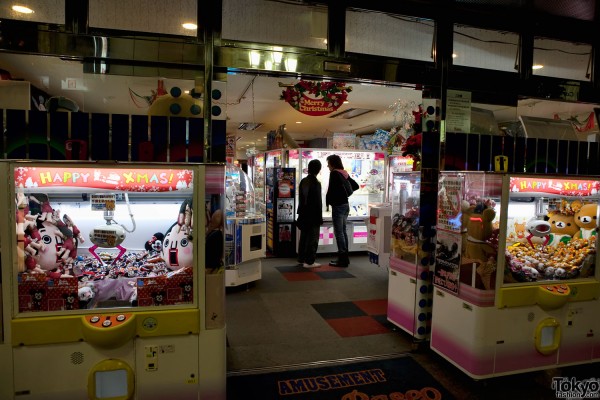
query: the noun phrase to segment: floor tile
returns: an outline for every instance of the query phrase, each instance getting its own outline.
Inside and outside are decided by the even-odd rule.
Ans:
[[[366,300],[354,301],[354,305],[355,304],[368,315],[385,315],[387,312],[387,299],[374,299],[372,300]]]
[[[274,268],[278,270],[278,271],[282,273],[287,272],[297,272],[306,271],[306,269],[300,266],[294,265],[291,266],[278,266]]]
[[[325,319],[344,318],[361,316],[365,316],[367,314],[363,311],[352,302],[333,302],[335,303],[330,303],[312,304],[313,308]]]
[[[321,268],[315,268],[315,273],[322,277],[324,279],[336,279],[355,278],[355,276],[345,271],[322,271]]]
[[[352,337],[388,333],[389,329],[378,322],[370,316],[364,316],[360,317],[342,318],[329,319],[325,321],[342,337]]]
[[[282,273],[282,275],[286,280],[291,281],[312,281],[320,280],[324,279],[317,274],[313,272],[309,271],[302,271],[300,272],[286,272]]]

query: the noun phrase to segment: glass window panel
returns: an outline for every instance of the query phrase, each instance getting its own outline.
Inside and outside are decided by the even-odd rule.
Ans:
[[[417,18],[360,10],[346,10],[346,51],[350,52],[425,61],[432,61],[431,52],[434,33],[434,22]]]
[[[197,36],[197,29],[185,29],[182,24],[190,23],[197,26],[197,0],[176,0],[161,2],[150,0],[131,0],[127,1],[115,0],[89,0],[89,23],[91,27],[153,33],[189,36]]]
[[[322,49],[327,49],[327,8],[303,4],[291,4],[279,2],[260,0],[223,0],[222,17],[222,39],[245,41]]]
[[[533,74],[543,76],[578,80],[585,81],[590,81],[591,63],[591,56],[592,46],[587,44],[568,42],[539,37],[534,38],[533,70]]]
[[[534,0],[534,9],[558,16],[574,18],[582,20],[593,21],[596,7],[596,0],[579,0],[575,1],[559,0]]]
[[[504,71],[513,72],[517,72],[515,66],[518,48],[519,35],[515,33],[483,29],[461,25],[455,25],[453,39],[453,64],[457,65]]]
[[[0,18],[47,23],[60,24],[65,24],[65,0],[27,0],[13,3],[7,2],[2,2],[2,6],[0,6]],[[24,12],[18,12],[12,9],[13,4],[17,4],[23,7],[29,8],[32,12],[28,13]]]

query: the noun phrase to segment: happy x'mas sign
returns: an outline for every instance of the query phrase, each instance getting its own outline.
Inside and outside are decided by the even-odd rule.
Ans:
[[[292,86],[287,87],[282,93],[280,98],[288,103],[294,108],[302,113],[313,116],[321,116],[329,114],[337,110],[348,97],[348,93],[352,91],[352,87],[348,86],[344,83],[334,82],[322,82],[306,81],[302,80]]]

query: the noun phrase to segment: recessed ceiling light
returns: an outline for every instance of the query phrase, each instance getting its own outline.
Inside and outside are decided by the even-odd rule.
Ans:
[[[296,121],[296,124],[300,124],[303,122],[301,121]]]
[[[457,58],[457,54],[456,53],[452,53],[452,58]]]
[[[182,27],[189,30],[195,30],[197,29],[197,25],[193,23],[184,23],[183,22]]]
[[[537,69],[542,69],[543,67],[543,65],[537,64],[536,64],[532,66],[532,69],[536,70]]]
[[[24,6],[15,5],[11,7],[13,11],[21,13],[28,14],[34,13],[34,11],[33,10],[29,8]]]
[[[347,104],[350,102],[347,100],[342,103]]]

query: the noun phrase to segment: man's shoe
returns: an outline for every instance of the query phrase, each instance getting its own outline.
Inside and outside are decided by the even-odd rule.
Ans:
[[[304,265],[303,263],[304,268],[316,268],[321,266],[321,264],[315,262],[311,264],[304,263]]]

